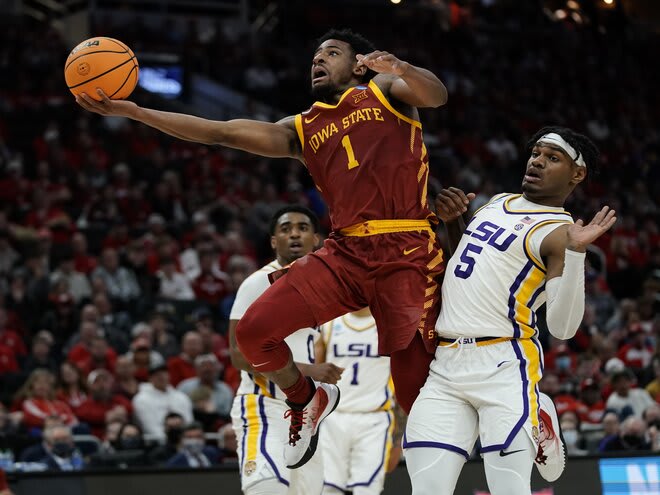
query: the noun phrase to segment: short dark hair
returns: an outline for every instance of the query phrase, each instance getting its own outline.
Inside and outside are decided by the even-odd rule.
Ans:
[[[318,233],[320,229],[320,223],[316,214],[308,208],[304,206],[296,204],[291,204],[281,208],[272,216],[270,224],[270,236],[274,235],[279,220],[285,213],[299,213],[307,216],[312,224],[314,232]]]
[[[350,45],[354,55],[361,54],[365,55],[375,51],[375,47],[371,41],[370,41],[362,35],[353,31],[349,28],[337,29],[333,28],[320,37],[317,41],[317,47],[327,40],[332,39],[342,41]],[[369,82],[377,73],[369,68],[363,77],[363,82]]]
[[[558,126],[545,126],[534,134],[527,144],[527,152],[530,153],[537,141],[545,134],[554,133],[558,134],[580,154],[586,163],[588,172],[598,174],[599,171],[598,160],[600,152],[595,143],[587,136],[576,132],[569,128]],[[574,159],[578,157],[570,157]]]
[[[184,419],[182,415],[178,413],[174,412],[169,412],[165,417],[164,421],[167,421],[168,419],[175,418],[183,420]]]

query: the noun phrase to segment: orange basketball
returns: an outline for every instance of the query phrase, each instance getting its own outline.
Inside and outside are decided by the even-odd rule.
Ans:
[[[139,68],[137,59],[131,49],[120,41],[105,37],[95,37],[84,41],[75,47],[68,56],[64,69],[66,82],[69,89],[74,95],[84,93],[97,100],[101,99],[97,93],[96,88],[101,88],[110,99],[125,99],[131,94],[137,84]]]

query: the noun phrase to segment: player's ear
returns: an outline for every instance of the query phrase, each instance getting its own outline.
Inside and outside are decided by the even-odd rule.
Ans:
[[[276,240],[275,236],[271,236],[270,241],[271,248],[274,250],[276,247]]]
[[[576,185],[582,182],[586,179],[587,173],[587,168],[582,166],[575,166],[575,168],[573,176],[571,182],[572,184]]]
[[[320,247],[322,242],[322,240],[320,234],[316,233],[314,235],[314,243],[315,247]]]
[[[356,61],[353,68],[353,74],[359,78],[363,78],[366,74],[369,68],[365,65],[358,65]]]

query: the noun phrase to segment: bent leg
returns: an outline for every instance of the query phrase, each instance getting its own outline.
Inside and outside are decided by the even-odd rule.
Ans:
[[[421,447],[407,450],[405,454],[406,463],[412,486],[412,495],[453,495],[462,468],[466,461],[465,457],[452,451],[440,448]]]
[[[536,452],[535,446],[527,433],[522,428],[504,451],[494,451],[483,454],[487,482],[492,495],[531,495],[531,473]]]

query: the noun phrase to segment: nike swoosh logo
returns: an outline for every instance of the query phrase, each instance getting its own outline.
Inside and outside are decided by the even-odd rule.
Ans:
[[[320,116],[320,113],[315,116],[309,119],[305,118],[304,121],[307,124],[311,123],[317,118]]]
[[[506,452],[505,453],[502,449],[499,454],[502,458],[503,457],[519,452],[523,452],[525,450],[523,449],[519,449],[521,450],[517,450]]]
[[[420,248],[422,246],[420,246],[410,249],[404,249],[403,253],[404,255],[408,255]]]
[[[509,361],[507,360],[501,362],[497,365],[497,369],[498,368],[505,363]]]
[[[266,361],[268,362],[265,362],[257,364],[251,364],[252,367],[257,368],[259,367],[267,364],[271,362],[270,361]]]

